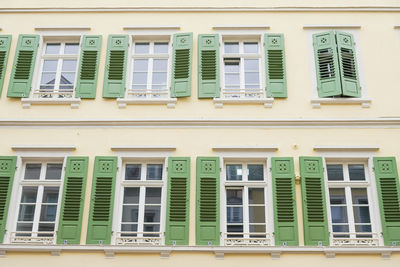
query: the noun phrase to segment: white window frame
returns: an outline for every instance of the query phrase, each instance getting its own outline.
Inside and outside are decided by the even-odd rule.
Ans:
[[[361,47],[360,32],[361,26],[357,25],[304,25],[302,28],[306,30],[307,38],[307,42],[309,51],[309,55],[311,83],[311,102],[312,108],[321,108],[321,105],[326,104],[336,104],[357,105],[361,105],[362,108],[369,108],[371,104],[371,100],[368,96],[365,78],[364,64],[363,64]],[[318,94],[317,81],[316,63],[313,41],[313,34],[325,32],[331,30],[336,30],[346,32],[352,34],[355,42],[356,64],[357,64],[359,80],[361,89],[361,98],[336,97],[319,98]]]

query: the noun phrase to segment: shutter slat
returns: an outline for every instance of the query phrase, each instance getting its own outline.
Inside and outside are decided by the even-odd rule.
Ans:
[[[192,53],[193,33],[180,33],[178,34],[174,34],[173,43],[172,69],[171,88],[171,97],[187,97],[191,95],[191,71]]]
[[[283,98],[287,98],[287,89],[286,76],[284,38],[283,34],[265,34],[264,37],[265,59],[266,73],[266,91],[268,97]]]
[[[219,54],[219,34],[200,34],[198,37],[198,56],[199,60],[198,65],[198,98],[210,98],[219,97],[220,93]]]

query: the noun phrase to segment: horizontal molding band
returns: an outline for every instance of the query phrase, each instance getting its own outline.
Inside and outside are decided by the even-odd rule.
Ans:
[[[45,119],[41,120],[29,119],[22,120],[12,119],[0,119],[0,128],[11,127],[92,127],[96,128],[107,127],[124,127],[147,128],[400,128],[400,117],[384,118],[361,118],[357,119],[353,118],[343,119],[334,118],[326,119],[320,119],[316,118],[310,119],[297,118],[289,119],[57,119]]]
[[[371,6],[360,6],[358,7],[172,7],[107,7],[81,8],[0,8],[0,13],[75,13],[104,12],[400,12],[400,6],[379,6],[375,7]]]

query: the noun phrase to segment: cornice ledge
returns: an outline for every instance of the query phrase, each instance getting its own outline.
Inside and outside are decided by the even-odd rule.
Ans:
[[[268,25],[216,25],[212,27],[215,30],[257,30],[268,29],[271,27]]]
[[[342,146],[322,145],[316,145],[314,146],[313,147],[314,151],[327,152],[333,151],[338,152],[336,151],[347,152],[354,152],[359,151],[368,152],[374,152],[379,150],[381,148],[378,146]]]
[[[114,151],[122,151],[126,152],[135,151],[175,151],[177,147],[173,146],[127,146],[121,145],[119,146],[111,146],[111,150]]]
[[[303,29],[361,29],[361,25],[353,25],[349,24],[345,25],[339,25],[335,24],[329,25],[316,24],[314,25],[303,25]]]
[[[139,25],[137,26],[123,26],[123,30],[180,30],[180,26],[178,25],[147,25],[149,26],[143,25]]]
[[[69,31],[84,30],[88,31],[92,29],[91,28],[90,26],[36,26],[34,29],[37,31]]]
[[[72,151],[76,150],[76,146],[68,145],[50,145],[46,146],[38,145],[12,145],[11,148],[12,150],[17,151],[62,151]]]
[[[231,151],[240,152],[246,152],[244,151],[251,152],[274,152],[278,150],[278,146],[215,146],[211,148],[213,149],[211,150],[218,152],[233,152]]]

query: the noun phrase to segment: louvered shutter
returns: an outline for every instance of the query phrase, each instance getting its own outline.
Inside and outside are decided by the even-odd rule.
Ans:
[[[272,182],[273,186],[274,214],[274,220],[275,242],[276,245],[281,245],[285,244],[291,246],[298,246],[298,230],[297,221],[296,204],[295,181],[294,167],[293,158],[283,158],[273,157],[271,160]]]
[[[129,40],[128,35],[109,35],[108,39],[108,43],[106,61],[105,71],[104,75],[103,94],[103,98],[113,98],[124,97],[126,84],[125,85],[127,59]]]
[[[165,239],[165,245],[188,245],[189,235],[189,199],[190,177],[190,158],[186,157],[170,157],[168,160],[168,186],[166,226]]]
[[[300,170],[303,205],[304,241],[305,245],[312,245],[310,246],[322,245],[326,246],[329,245],[329,233],[327,220],[326,203],[325,193],[324,176],[322,158],[318,157],[300,157]]]
[[[0,35],[0,96],[2,91],[4,80],[4,78],[7,66],[9,50],[11,42],[12,36],[10,35]]]
[[[92,189],[91,198],[89,219],[86,244],[110,244],[112,228],[113,205],[114,201],[115,182],[117,170],[117,157],[103,157],[97,156],[95,159],[94,172],[92,184]]]
[[[4,236],[6,229],[5,230],[6,225],[9,205],[10,197],[12,189],[15,172],[16,166],[17,157],[13,156],[8,157],[2,156],[0,159],[0,243],[3,243]]]
[[[212,98],[220,96],[219,55],[219,34],[200,34],[198,38],[198,98]]]
[[[88,157],[68,157],[67,160],[65,172],[62,200],[58,230],[57,235],[57,244],[80,244],[82,217],[85,193],[87,172],[88,168]]]
[[[265,34],[264,37],[265,61],[266,67],[266,92],[268,97],[281,98],[286,98],[287,96],[286,70],[285,57],[284,38],[283,34]]]
[[[220,176],[219,157],[198,157],[196,163],[196,196],[197,200],[196,207],[196,245],[219,245],[220,241],[220,231],[219,227],[220,221],[219,209],[220,201],[219,196]]]
[[[384,239],[384,246],[400,246],[400,195],[399,178],[397,170],[396,159],[393,157],[374,157],[374,168],[380,207],[382,226],[382,231]]]
[[[80,59],[80,63],[76,88],[76,98],[85,98],[90,99],[95,98],[96,94],[97,84],[98,70],[102,37],[103,36],[97,35],[85,35],[82,39],[81,52]]]
[[[330,31],[328,32],[319,33],[313,35],[313,42],[315,58],[316,66],[317,81],[318,93],[319,97],[323,97],[338,96],[342,94],[340,76],[340,70],[338,60],[336,41],[334,31]]]
[[[352,35],[348,33],[336,31],[336,39],[339,57],[339,62],[341,79],[342,89],[342,96],[361,97],[361,91],[358,74],[354,39]]]
[[[35,35],[21,34],[18,39],[18,43],[15,55],[13,68],[7,94],[8,97],[14,97],[19,98],[24,97],[28,97],[31,89],[31,85],[32,79],[36,58],[39,41],[39,35]]]
[[[193,33],[180,33],[178,34],[174,34],[173,39],[173,60],[172,67],[171,90],[171,97],[187,97],[191,95],[191,69],[192,57]]]

